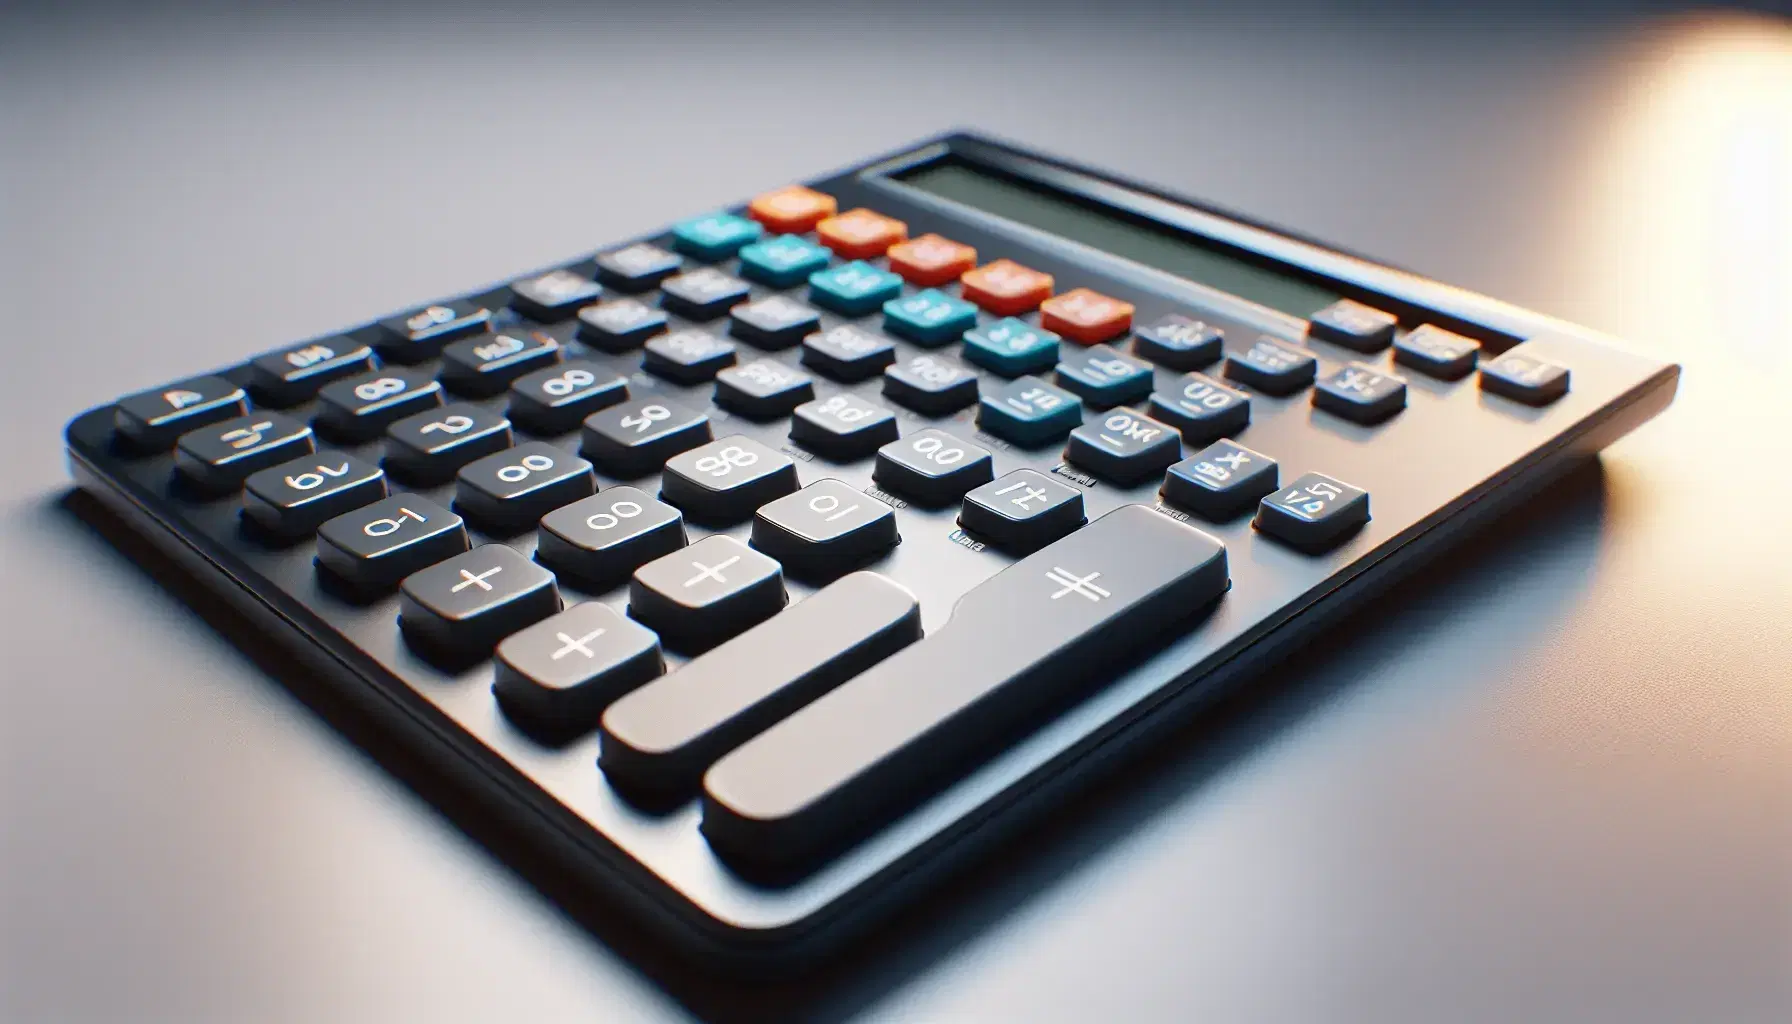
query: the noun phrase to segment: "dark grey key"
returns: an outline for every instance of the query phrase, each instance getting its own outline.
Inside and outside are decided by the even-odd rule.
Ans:
[[[919,604],[907,590],[874,572],[859,572],[847,576],[675,671],[620,698],[602,714],[599,763],[608,778],[622,790],[681,799],[697,789],[704,770],[724,753],[818,697],[921,638]]]
[[[923,505],[942,506],[958,501],[969,489],[993,480],[993,461],[988,450],[960,439],[942,430],[928,428],[908,435],[879,449],[872,476],[878,486]]]
[[[1311,552],[1323,551],[1339,543],[1369,520],[1369,497],[1366,491],[1320,473],[1308,473],[1261,499],[1253,525],[1256,529],[1298,549]]]
[[[390,589],[413,572],[467,550],[470,544],[461,518],[418,494],[398,494],[324,522],[317,531],[317,558],[319,565],[356,591],[376,592]]]
[[[683,257],[656,246],[646,243],[636,243],[599,255],[595,261],[600,279],[606,284],[621,290],[636,293],[650,290],[682,267]]]
[[[876,376],[897,359],[894,344],[888,339],[851,325],[840,325],[811,335],[804,339],[801,357],[803,364],[834,380],[850,383]]]
[[[774,295],[759,300],[734,306],[730,311],[731,333],[761,348],[780,349],[793,345],[819,328],[819,314],[807,306],[781,295]]]
[[[1274,459],[1228,440],[1220,440],[1168,470],[1161,491],[1163,497],[1172,504],[1192,511],[1211,521],[1223,522],[1254,506],[1259,500],[1279,486],[1279,469]]]
[[[1250,423],[1250,396],[1199,373],[1189,373],[1178,380],[1175,389],[1153,392],[1147,407],[1148,413],[1154,418],[1179,428],[1186,443],[1198,445],[1242,431]]]
[[[1085,523],[1083,495],[1080,490],[1031,469],[1019,469],[967,493],[961,507],[959,522],[967,531],[990,540],[1000,547],[1016,553],[1025,553],[1058,539]]]
[[[1308,329],[1308,337],[1339,344],[1363,353],[1377,352],[1387,347],[1393,339],[1398,320],[1393,315],[1348,299],[1341,299],[1311,316]]]
[[[501,639],[560,610],[561,600],[552,574],[505,544],[486,544],[405,577],[400,589],[400,625],[408,644],[426,656],[451,662],[488,657]]]
[[[556,435],[576,429],[588,415],[626,400],[630,396],[626,378],[591,360],[578,359],[520,376],[510,385],[508,415],[519,427],[540,435]]]
[[[798,491],[761,506],[753,516],[752,545],[780,561],[792,575],[811,580],[836,578],[893,548],[900,539],[893,507],[834,478],[816,481]]]
[[[1311,400],[1315,407],[1360,424],[1372,424],[1387,419],[1405,408],[1407,387],[1405,381],[1400,378],[1361,364],[1352,364],[1340,368],[1317,382]]]
[[[505,638],[496,648],[493,692],[502,711],[512,722],[531,735],[550,742],[564,742],[594,730],[605,708],[620,696],[663,674],[664,661],[656,634],[598,602],[577,604]]]
[[[491,310],[480,303],[467,300],[454,300],[432,305],[420,310],[379,322],[384,334],[378,344],[383,355],[396,362],[410,364],[437,357],[447,342],[486,330],[491,320]]]
[[[279,407],[290,406],[311,398],[327,383],[372,370],[374,366],[373,352],[369,346],[346,335],[294,344],[259,356],[251,361],[251,388],[262,403]]]
[[[510,447],[514,438],[508,419],[479,405],[456,403],[399,420],[387,427],[386,464],[388,470],[407,479],[423,483],[435,483],[451,479],[459,468],[479,458]]]
[[[593,280],[575,271],[561,269],[511,283],[512,307],[533,319],[545,323],[559,322],[571,316],[581,307],[596,301],[601,296],[601,287]]]
[[[634,400],[594,413],[584,421],[581,451],[606,473],[624,479],[636,478],[657,470],[672,456],[708,442],[713,434],[707,414],[691,411],[666,399],[656,397]]]
[[[897,439],[899,431],[895,417],[890,411],[849,393],[843,393],[805,403],[794,410],[789,437],[804,447],[835,461],[850,461],[869,456],[884,444]]]
[[[596,480],[589,461],[547,442],[533,440],[464,465],[456,475],[456,506],[477,524],[491,533],[507,533],[533,527],[544,514],[596,493]]]
[[[527,373],[558,363],[562,354],[559,340],[544,330],[517,330],[513,329],[459,340],[446,346],[442,355],[442,379],[445,385],[458,394],[479,397],[500,394],[514,380]]]
[[[1181,457],[1180,435],[1176,429],[1130,409],[1113,409],[1072,431],[1066,450],[1067,460],[1115,484],[1129,486],[1158,475]]]
[[[330,383],[320,390],[316,424],[320,431],[345,440],[362,441],[379,435],[387,425],[400,419],[443,404],[441,383],[421,371],[402,367],[387,367],[378,371]]]
[[[293,538],[308,535],[325,521],[381,499],[388,495],[384,471],[343,452],[323,451],[251,474],[244,482],[244,514],[266,533],[278,538]]]
[[[661,498],[683,510],[692,521],[714,525],[727,525],[747,520],[760,505],[797,490],[800,482],[792,459],[744,435],[731,435],[678,455],[666,461],[661,482]]]
[[[787,602],[781,567],[775,561],[724,535],[711,535],[679,551],[643,565],[631,577],[629,592],[629,615],[658,632],[666,646],[692,654],[705,650],[776,614]]]
[[[1444,380],[1459,380],[1475,368],[1480,349],[1479,342],[1432,325],[1423,325],[1395,340],[1393,358],[1396,363],[1413,368],[1429,376]]]
[[[114,424],[121,437],[129,446],[143,451],[166,450],[185,432],[248,413],[248,401],[243,389],[224,377],[201,376],[176,382],[120,399],[115,405]]]
[[[1143,506],[1130,505],[1015,564],[963,596],[946,625],[818,698],[718,760],[703,777],[702,830],[716,852],[734,862],[779,873],[805,864],[877,826],[1012,740],[1045,713],[1113,676],[1114,667],[1191,622],[1223,595],[1228,585],[1226,551],[1218,539]]]
[[[814,398],[813,382],[807,374],[774,360],[760,359],[746,364],[725,369],[717,373],[714,401],[719,405],[753,419],[768,420],[789,415],[797,406]]]
[[[1281,396],[1297,392],[1312,383],[1317,373],[1317,361],[1313,354],[1263,335],[1242,353],[1235,352],[1226,356],[1225,376],[1270,395]]]
[[[692,320],[709,320],[720,316],[734,306],[746,301],[750,296],[750,288],[745,282],[710,267],[704,267],[669,278],[661,283],[661,305],[666,309]]]
[[[694,384],[713,379],[720,370],[736,364],[736,345],[699,329],[684,329],[650,339],[645,346],[642,368],[658,376],[683,384]]]
[[[1534,406],[1549,405],[1569,390],[1570,374],[1568,368],[1534,358],[1514,349],[1481,366],[1480,385],[1483,390]]]
[[[611,352],[625,352],[639,347],[649,338],[667,330],[669,321],[665,313],[633,298],[620,298],[582,308],[578,313],[580,338],[596,348]]]
[[[1149,325],[1137,329],[1133,349],[1136,354],[1156,364],[1178,371],[1198,370],[1218,360],[1222,353],[1223,331],[1203,321],[1178,314],[1167,314]]]
[[[686,536],[682,514],[675,508],[635,488],[618,485],[542,516],[536,557],[564,578],[596,593],[624,583],[638,567],[686,546]]]
[[[207,491],[220,492],[236,488],[251,474],[316,450],[315,438],[310,426],[279,413],[259,411],[248,415],[197,428],[180,436],[175,451],[175,465],[185,478]]]
[[[979,396],[978,378],[971,370],[941,354],[919,354],[893,364],[885,370],[882,391],[885,397],[898,404],[927,416],[945,416],[977,403]]]

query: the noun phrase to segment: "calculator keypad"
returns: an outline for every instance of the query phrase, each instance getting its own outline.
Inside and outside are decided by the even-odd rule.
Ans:
[[[750,287],[744,282],[709,266],[666,279],[661,286],[661,303],[664,308],[688,319],[700,321],[715,319],[750,297]]]
[[[1369,496],[1366,491],[1320,473],[1310,472],[1261,498],[1253,524],[1255,528],[1297,549],[1312,552],[1322,551],[1339,543],[1369,520]]]
[[[849,393],[843,393],[805,403],[794,410],[790,438],[803,447],[833,460],[845,462],[869,456],[885,443],[896,439],[899,431],[896,420],[890,411]]]
[[[797,472],[791,458],[743,435],[732,435],[670,458],[665,464],[661,486],[661,498],[678,507],[694,521],[715,525],[727,525],[749,519],[758,507],[775,498],[798,489]]]
[[[647,339],[666,330],[669,322],[665,313],[635,298],[619,298],[583,308],[578,312],[579,337],[594,347],[611,352],[624,352],[640,346]]]
[[[1244,512],[1279,486],[1279,469],[1274,459],[1228,440],[1220,440],[1169,469],[1162,486],[1164,500],[1215,522],[1224,522]]]
[[[657,246],[647,243],[637,243],[599,254],[595,260],[600,280],[605,284],[623,291],[637,293],[650,290],[683,268],[683,257]]]
[[[420,495],[400,493],[326,521],[317,529],[317,559],[320,566],[356,592],[374,593],[390,589],[412,573],[468,550],[469,539],[461,517]]]
[[[252,473],[315,451],[315,438],[310,426],[279,413],[260,411],[192,430],[180,436],[175,451],[175,466],[187,480],[207,491],[220,492],[236,488]]]
[[[561,610],[561,599],[553,575],[505,544],[486,544],[409,575],[400,587],[400,627],[413,648],[428,657],[456,662],[490,655],[501,639]]]
[[[1124,486],[1129,486],[1160,474],[1181,457],[1180,436],[1176,429],[1129,409],[1114,409],[1071,431],[1066,452],[1067,460],[1103,479]]]
[[[509,417],[521,428],[545,436],[557,435],[576,429],[582,420],[593,413],[626,400],[629,394],[627,380],[593,360],[577,359],[526,374],[513,381],[509,390]]]
[[[870,558],[895,546],[899,537],[894,508],[838,480],[821,479],[796,492],[763,505],[755,514],[752,530],[752,546],[779,560],[792,573],[810,579],[837,577],[865,564]]]
[[[687,538],[683,518],[679,510],[636,488],[619,485],[553,511],[541,517],[537,557],[556,572],[594,590],[604,590],[622,583],[640,566],[686,546]]]
[[[1399,378],[1360,364],[1350,364],[1319,380],[1314,389],[1312,401],[1315,407],[1361,424],[1373,424],[1389,418],[1403,409],[1406,403],[1406,383]]]
[[[731,312],[731,333],[763,349],[782,349],[795,344],[819,327],[819,316],[815,310],[784,296],[777,295],[734,307]]]
[[[1205,322],[1179,314],[1167,314],[1151,324],[1137,329],[1133,348],[1138,355],[1156,364],[1173,370],[1190,371],[1202,369],[1219,359],[1222,354],[1223,331]]]
[[[650,339],[645,346],[642,368],[663,378],[682,384],[693,384],[711,380],[721,370],[736,363],[736,345],[703,330],[685,329]]]
[[[1096,345],[1089,348],[1069,353],[1057,366],[1056,379],[1058,384],[1082,397],[1085,403],[1094,408],[1102,409],[1145,399],[1152,389],[1155,374],[1149,364],[1125,355],[1106,345]]]
[[[988,538],[1000,547],[1015,553],[1026,553],[1070,533],[1085,522],[1083,495],[1080,490],[1031,469],[1020,469],[970,491],[962,501],[959,523],[972,534]]]
[[[345,335],[288,346],[259,356],[251,362],[253,378],[251,388],[259,402],[278,407],[290,406],[311,398],[327,383],[370,370],[374,367],[374,353],[369,346]]]
[[[598,299],[602,290],[597,282],[574,271],[563,269],[512,282],[512,307],[533,319],[546,323],[558,322],[572,315],[577,309]]]
[[[419,370],[406,367],[389,367],[381,370],[331,383],[320,389],[315,423],[320,430],[332,436],[347,440],[366,440],[376,436],[390,423],[443,404],[442,387],[433,377]]]
[[[813,382],[807,375],[783,363],[762,358],[740,366],[726,368],[716,374],[715,400],[717,404],[753,419],[768,420],[787,416],[799,405],[814,398]]]
[[[708,414],[690,410],[675,402],[655,397],[630,401],[592,414],[584,422],[581,451],[606,473],[624,479],[638,478],[656,470],[674,455],[708,442],[712,436]]]
[[[801,358],[803,363],[833,380],[850,383],[876,376],[896,359],[895,347],[890,340],[851,325],[840,325],[804,338]]]
[[[1172,389],[1156,391],[1150,396],[1148,411],[1153,417],[1177,427],[1189,444],[1204,444],[1217,438],[1238,433],[1249,424],[1251,415],[1250,396],[1200,373],[1189,373],[1176,381]]]
[[[699,653],[778,613],[787,603],[782,567],[777,562],[728,536],[714,535],[639,567],[632,576],[629,588],[629,615],[659,634],[666,646],[685,653]]]
[[[387,428],[386,462],[389,469],[407,479],[427,484],[448,480],[462,466],[474,460],[510,447],[514,439],[509,419],[478,404],[457,403],[402,419]]]
[[[945,416],[975,404],[979,396],[978,378],[972,371],[946,356],[925,352],[900,361],[884,370],[883,396],[904,407],[927,416]]]
[[[455,505],[481,527],[492,533],[513,533],[533,526],[544,514],[593,494],[597,487],[590,462],[547,442],[533,441],[476,460],[458,470]]]
[[[1232,353],[1227,356],[1225,367],[1226,376],[1270,395],[1281,396],[1292,394],[1312,384],[1316,376],[1317,359],[1310,353],[1265,336],[1258,339],[1245,351]]]
[[[294,539],[311,533],[323,522],[386,497],[389,490],[383,470],[346,453],[327,450],[300,457],[250,475],[244,482],[244,515],[269,536]]]
[[[384,332],[379,348],[385,357],[399,363],[412,364],[435,358],[447,342],[486,330],[491,320],[491,310],[481,303],[468,300],[456,300],[429,306],[415,312],[381,321],[380,325]]]
[[[120,399],[113,410],[115,427],[131,446],[144,451],[167,449],[185,432],[245,414],[248,410],[247,397],[241,387],[223,377],[203,376],[186,379]]]
[[[874,479],[880,487],[921,504],[938,507],[956,502],[970,489],[993,479],[993,461],[989,451],[940,429],[926,428],[886,444],[878,450]]]
[[[1031,376],[1023,376],[980,400],[977,424],[984,430],[1007,441],[1028,446],[1045,444],[1062,438],[1082,422],[1082,403],[1076,395]]]
[[[478,397],[501,394],[512,381],[532,371],[557,363],[562,355],[559,340],[545,331],[523,331],[517,330],[476,336],[451,343],[443,349],[441,379],[450,390],[462,395]]]

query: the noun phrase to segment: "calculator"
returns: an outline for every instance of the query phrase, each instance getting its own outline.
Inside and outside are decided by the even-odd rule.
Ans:
[[[1260,684],[1275,661],[1516,506],[1671,403],[1679,369],[1578,328],[1121,177],[958,132],[829,175],[315,339],[287,340],[222,368],[169,366],[167,380],[75,417],[65,435],[76,482],[252,623],[263,642],[353,711],[361,742],[420,766],[458,819],[499,829],[558,893],[616,908],[642,932],[717,967],[807,966],[838,949],[1231,688]]]

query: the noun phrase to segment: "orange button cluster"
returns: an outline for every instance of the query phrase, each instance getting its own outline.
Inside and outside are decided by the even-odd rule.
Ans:
[[[958,278],[976,265],[976,250],[970,246],[950,240],[936,234],[928,234],[895,245],[888,250],[890,269],[912,284],[922,287],[931,287],[947,283]]]
[[[1026,267],[1007,259],[999,259],[962,275],[962,294],[964,298],[996,314],[1010,316],[1030,311],[1051,295],[1054,282],[1052,276]]]
[[[792,185],[759,195],[749,204],[748,215],[774,232],[788,234],[808,232],[824,219],[833,216],[838,208],[833,197],[799,185]]]
[[[1085,344],[1094,344],[1110,340],[1129,331],[1135,309],[1133,305],[1086,288],[1079,288],[1046,300],[1042,305],[1042,326],[1046,329]]]
[[[907,239],[907,227],[905,223],[864,208],[857,208],[820,221],[815,228],[820,242],[845,259],[866,259],[882,255],[892,246]]]

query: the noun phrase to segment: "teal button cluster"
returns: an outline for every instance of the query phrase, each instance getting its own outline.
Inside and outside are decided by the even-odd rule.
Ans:
[[[1008,377],[1045,371],[1057,365],[1060,337],[1015,317],[1009,317],[997,322],[968,331],[964,336],[963,356],[966,360]]]
[[[827,267],[830,257],[829,250],[796,235],[780,235],[743,247],[739,253],[741,275],[780,288],[797,285],[817,271]]]
[[[897,275],[863,261],[854,261],[843,265],[814,273],[810,277],[810,298],[812,302],[839,313],[851,316],[858,316],[872,312],[885,302],[900,295],[903,280]]]
[[[922,344],[941,344],[956,340],[968,329],[976,325],[976,306],[934,289],[926,289],[911,296],[892,299],[884,303],[885,329],[894,334]]]
[[[719,260],[734,254],[744,246],[760,237],[764,228],[750,219],[723,212],[717,212],[689,219],[676,224],[673,229],[674,247],[681,251],[705,260]]]
[[[1023,376],[1011,382],[994,394],[981,398],[978,414],[978,427],[995,436],[1026,447],[1061,439],[1082,423],[1082,404],[1078,396],[1032,376]]]

